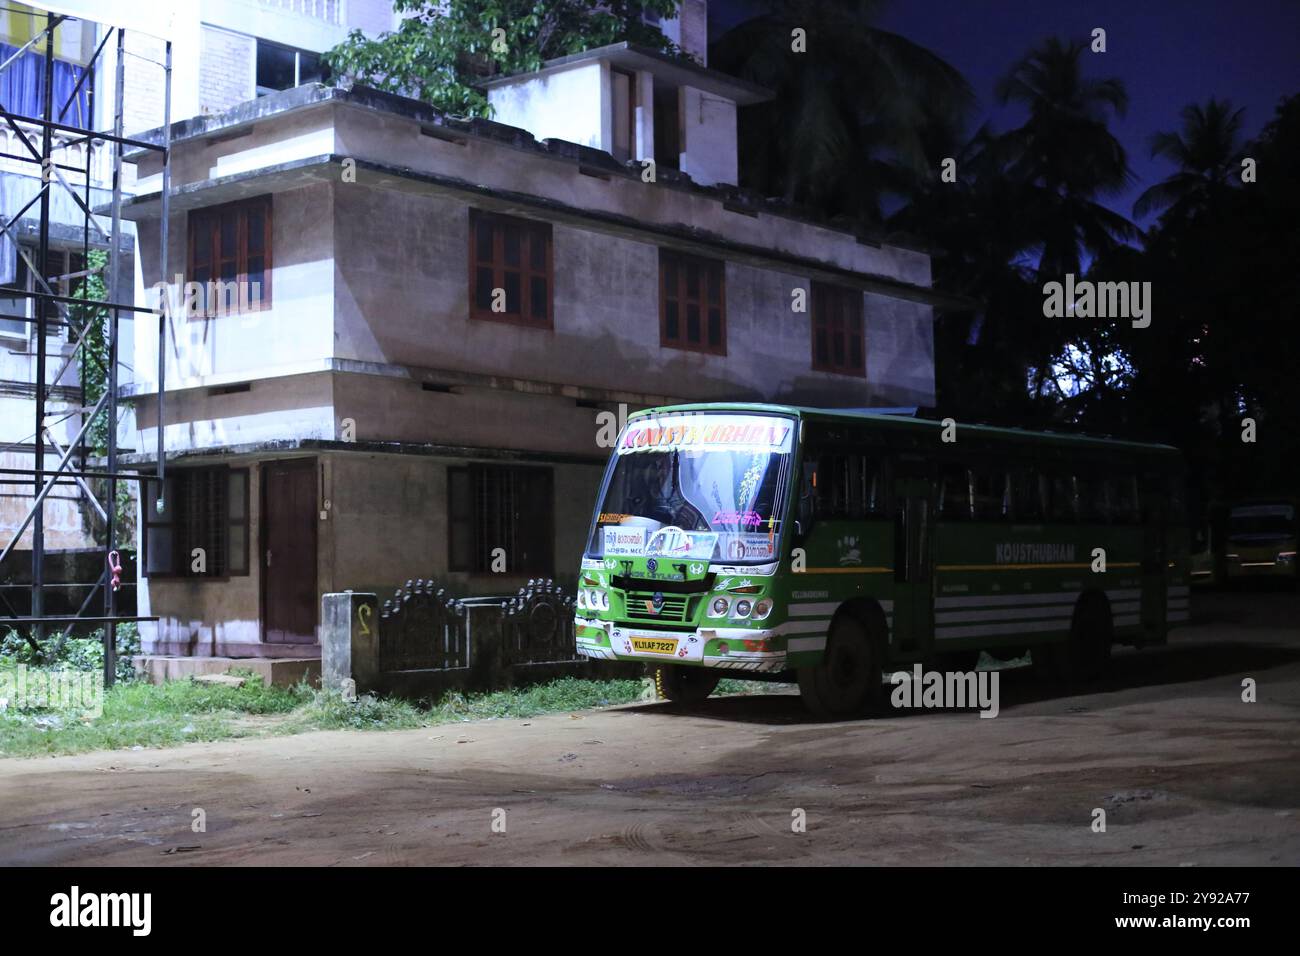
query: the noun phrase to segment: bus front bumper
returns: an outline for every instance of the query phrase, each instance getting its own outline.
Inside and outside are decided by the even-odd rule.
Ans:
[[[577,616],[575,622],[576,649],[579,654],[593,659],[638,662],[678,663],[749,672],[775,672],[787,669],[788,639],[778,627],[766,629],[754,628],[701,627],[690,630],[650,630],[615,622],[604,621]],[[633,642],[638,640],[671,645],[659,651],[638,650]]]

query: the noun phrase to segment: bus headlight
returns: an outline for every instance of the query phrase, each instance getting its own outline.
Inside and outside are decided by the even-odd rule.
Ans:
[[[725,617],[730,607],[730,602],[728,598],[719,596],[711,602],[709,609],[709,616],[714,617]]]
[[[1277,564],[1294,564],[1296,561],[1296,551],[1287,551],[1285,552],[1279,552],[1276,557]]]
[[[591,596],[595,603],[597,609],[603,611],[608,611],[610,606],[609,593],[603,590],[594,590]]]
[[[773,608],[773,600],[765,598],[755,604],[752,615],[753,619],[758,620],[766,619],[770,614]]]
[[[742,599],[736,602],[734,612],[734,617],[739,618],[743,618],[748,617],[751,611],[752,605],[750,601],[746,599]]]

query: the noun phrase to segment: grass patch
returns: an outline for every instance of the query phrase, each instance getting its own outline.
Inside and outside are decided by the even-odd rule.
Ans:
[[[243,686],[205,683],[187,679],[156,685],[136,681],[117,684],[104,692],[102,715],[90,717],[47,709],[21,709],[10,705],[0,713],[0,756],[27,757],[130,748],[162,748],[192,742],[299,733],[322,730],[403,730],[455,722],[486,719],[516,719],[632,703],[644,699],[648,686],[643,680],[588,680],[569,677],[526,687],[482,693],[451,692],[434,702],[411,703],[406,700],[365,695],[350,703],[336,693],[315,690],[304,684],[289,688],[265,686],[258,676],[246,672]],[[769,693],[779,685],[724,678],[715,694]]]
[[[633,702],[641,697],[644,685],[638,680],[593,681],[569,677],[530,687],[476,694],[450,693],[434,703],[415,704],[399,699],[364,695],[354,702],[345,701],[339,694],[315,690],[304,684],[292,688],[266,687],[256,675],[243,675],[247,680],[241,687],[181,680],[155,685],[141,682],[120,683],[105,691],[102,715],[91,717],[45,709],[22,710],[11,706],[0,712],[0,756],[27,757],[116,749],[168,747],[183,743],[328,730],[401,730],[467,720],[528,717]]]

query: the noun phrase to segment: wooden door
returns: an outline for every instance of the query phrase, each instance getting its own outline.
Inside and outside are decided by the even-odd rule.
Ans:
[[[276,643],[312,643],[316,642],[317,604],[317,501],[316,463],[313,458],[265,462],[261,469],[261,558],[262,632],[264,641]]]

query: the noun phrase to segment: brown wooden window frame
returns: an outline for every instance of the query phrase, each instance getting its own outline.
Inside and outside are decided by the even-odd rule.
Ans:
[[[182,578],[221,581],[250,575],[250,557],[249,468],[212,467],[174,469],[164,480],[166,492],[164,513],[158,515],[155,504],[159,490],[156,480],[141,483],[142,494],[146,496],[141,505],[142,574],[148,578]],[[168,534],[171,542],[171,560],[166,568],[153,570],[150,541],[154,532]],[[192,549],[201,546],[207,551],[207,572],[192,572]],[[229,544],[233,540],[242,551],[242,567],[232,567],[232,556]],[[195,513],[194,501],[202,497],[209,498],[201,514]],[[236,500],[231,490],[239,487],[238,509],[230,507]]]
[[[663,249],[659,249],[659,302],[661,347],[692,351],[721,356],[727,356],[726,288],[726,270],[724,261]],[[688,310],[693,304],[699,311],[699,342],[692,342],[688,335]],[[719,311],[719,334],[716,345],[709,334],[709,310],[715,308]],[[700,277],[696,295],[689,295],[689,270],[698,268]],[[675,304],[676,334],[670,331]],[[717,287],[716,302],[712,301],[712,290]]]
[[[506,574],[518,576],[553,576],[555,569],[554,532],[555,528],[554,471],[547,467],[472,463],[448,468],[447,500],[448,516],[448,570],[454,573],[492,574],[492,551],[499,546],[506,551]],[[531,549],[520,543],[519,522],[534,522],[525,536],[537,549],[523,563],[518,560],[520,554],[528,554]],[[529,506],[528,496],[518,485],[521,480],[535,483],[531,490],[534,497],[545,500],[545,511]],[[464,534],[468,560],[459,560],[458,538]],[[460,500],[456,487],[463,481],[469,501]],[[508,486],[509,501],[502,501],[499,491]],[[503,510],[508,505],[511,513],[507,515]],[[495,491],[498,497],[488,501]]]
[[[508,323],[530,328],[550,330],[554,328],[554,283],[552,227],[550,223],[493,213],[470,208],[468,242],[469,278],[469,309],[471,319]],[[507,312],[493,312],[490,305],[481,307],[478,296],[478,273],[480,268],[492,270],[492,289],[507,288],[506,271],[519,273],[519,307],[512,311],[509,294],[506,300]],[[545,321],[533,318],[534,283],[538,279],[545,283]],[[518,232],[519,252],[518,267],[510,266],[505,259],[507,238],[512,230]],[[484,225],[491,227],[492,257],[484,259],[479,254],[478,231]],[[544,246],[544,265],[538,268],[533,257],[533,244],[539,242]]]
[[[255,312],[270,309],[272,302],[272,274],[273,268],[272,227],[273,205],[271,193],[247,199],[191,210],[187,218],[187,242],[186,271],[187,280],[205,285],[209,281],[232,281],[221,277],[222,267],[228,262],[234,262],[234,281],[247,283],[250,254],[249,212],[261,212],[263,225],[262,250],[263,265],[260,297],[248,311]],[[235,250],[233,256],[223,255],[220,247],[222,219],[227,216],[235,216]],[[206,230],[208,234],[208,255],[205,262],[199,259],[196,237]],[[207,317],[195,311],[191,318]],[[207,273],[206,278],[199,275],[204,269]]]
[[[859,290],[821,282],[812,282],[811,349],[811,368],[817,371],[865,378],[866,354],[867,347],[864,320],[863,297]],[[843,335],[842,347],[844,360],[835,362],[833,337],[837,334],[836,325],[837,320],[842,324],[838,334]],[[819,359],[819,335],[826,335],[826,361]],[[853,356],[854,324],[858,345],[855,363]]]

